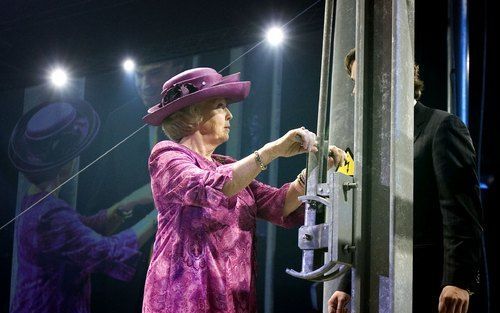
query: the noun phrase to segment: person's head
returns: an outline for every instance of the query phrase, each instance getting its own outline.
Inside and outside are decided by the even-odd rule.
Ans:
[[[197,132],[209,143],[216,146],[228,140],[229,138],[230,122],[232,115],[227,106],[227,100],[224,98],[215,98],[196,104],[184,108],[170,115],[163,120],[162,124],[162,128],[165,134],[172,140],[178,142],[183,138],[190,136]]]
[[[229,122],[233,117],[226,105],[240,101],[247,97],[250,89],[250,81],[240,81],[239,73],[223,77],[212,68],[195,68],[181,73],[168,80],[163,86],[161,102],[148,110],[148,114],[142,119],[148,124],[157,126],[161,125],[167,136],[174,141],[179,142],[184,138],[196,134],[202,136],[207,143],[218,145],[228,140],[229,136]]]
[[[184,64],[184,60],[179,59],[175,60],[171,60],[138,66],[134,74],[134,80],[137,91],[144,105],[148,108],[156,104],[160,101],[160,93],[162,89],[162,85],[166,77],[171,77],[185,68]]]
[[[55,188],[59,186],[73,175],[74,171],[75,162],[76,158],[71,160],[67,163],[49,170],[35,173],[23,173],[24,176],[34,185],[40,190],[45,191],[51,191]],[[57,195],[57,191],[55,194]]]
[[[24,114],[17,123],[11,135],[8,150],[11,162],[28,180],[42,189],[55,181],[62,181],[69,177],[73,164],[74,159],[91,143],[97,133],[100,124],[100,120],[97,114],[89,103],[81,100],[68,100],[66,101],[41,103]]]
[[[357,64],[355,54],[355,48],[352,48],[347,54],[344,59],[345,68],[348,74],[353,81],[357,80],[356,79],[356,70]],[[414,99],[419,100],[423,92],[424,86],[423,82],[419,76],[419,67],[416,63],[414,66]]]

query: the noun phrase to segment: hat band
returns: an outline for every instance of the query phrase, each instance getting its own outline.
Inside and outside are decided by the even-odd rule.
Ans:
[[[168,89],[164,89],[162,93],[162,100],[159,106],[160,108],[182,97],[201,90],[202,89],[216,85],[222,82],[222,76],[219,74],[215,75],[211,74],[209,75],[205,75],[194,78],[190,78],[189,80],[180,81],[174,84]]]
[[[162,107],[173,101],[178,99],[189,94],[199,91],[200,89],[193,84],[191,83],[182,83],[184,84],[175,85],[170,88],[165,92],[160,104],[159,107]]]

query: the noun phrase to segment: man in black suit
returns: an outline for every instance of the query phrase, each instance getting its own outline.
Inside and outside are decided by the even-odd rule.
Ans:
[[[418,66],[415,66],[414,75],[414,197],[413,272],[413,312],[464,313],[468,311],[471,294],[477,290],[479,279],[479,267],[481,255],[481,208],[478,178],[476,174],[476,159],[473,144],[467,128],[458,117],[443,111],[429,108],[418,102],[423,90],[423,83],[419,78]],[[345,275],[342,279],[339,288],[329,300],[329,312],[346,312],[346,306],[350,300],[350,275]],[[353,48],[345,57],[345,65],[351,79],[355,80],[356,66],[355,51]]]

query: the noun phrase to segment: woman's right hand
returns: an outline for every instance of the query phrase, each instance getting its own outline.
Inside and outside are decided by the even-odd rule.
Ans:
[[[301,127],[302,128],[293,129],[287,132],[284,136],[272,142],[273,150],[276,157],[290,157],[299,154],[309,152],[316,152],[319,150],[317,148],[316,135],[305,128]]]

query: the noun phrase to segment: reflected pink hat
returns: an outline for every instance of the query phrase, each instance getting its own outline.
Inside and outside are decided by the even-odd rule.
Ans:
[[[63,165],[79,155],[92,141],[98,132],[100,121],[99,117],[90,104],[83,100],[65,100],[56,102],[45,102],[38,105],[27,112],[19,119],[11,135],[8,148],[8,155],[15,167],[29,177],[39,176],[57,170]]]
[[[190,105],[199,103],[214,98],[226,98],[229,103],[239,102],[247,97],[250,90],[251,82],[247,81],[240,81],[240,73],[229,75],[224,77],[211,68],[195,68],[183,72],[175,76],[164,83],[161,94],[162,98],[160,103],[148,109],[148,114],[143,117],[143,121],[150,125],[159,126],[166,117],[179,110]]]

